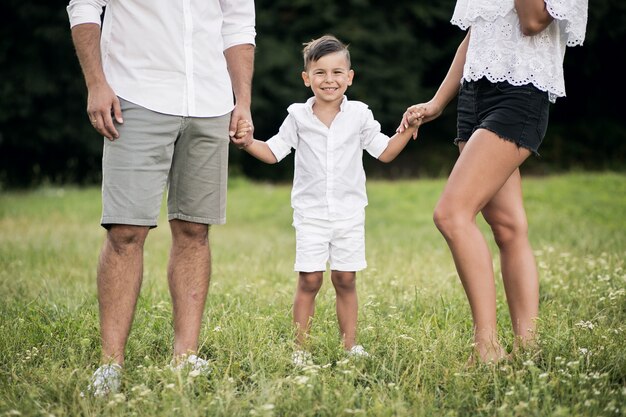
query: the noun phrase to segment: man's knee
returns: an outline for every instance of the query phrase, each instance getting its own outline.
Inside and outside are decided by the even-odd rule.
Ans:
[[[107,242],[116,253],[123,253],[129,250],[138,248],[142,249],[150,227],[141,226],[114,224],[109,227],[107,231]]]
[[[209,225],[205,224],[190,222],[176,219],[170,221],[170,225],[174,242],[174,244],[186,244],[193,243],[203,245],[208,244]]]

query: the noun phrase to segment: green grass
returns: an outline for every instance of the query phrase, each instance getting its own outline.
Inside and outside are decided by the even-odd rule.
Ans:
[[[201,338],[200,354],[212,361],[210,378],[179,376],[167,370],[172,344],[171,309],[165,274],[170,237],[165,216],[150,234],[146,246],[144,283],[127,351],[122,394],[101,401],[80,397],[100,357],[94,270],[104,233],[99,226],[100,200],[99,189],[49,189],[0,195],[0,416],[154,415],[207,416],[353,416],[617,416],[626,414],[626,175],[605,173],[569,175],[526,179],[524,189],[531,239],[541,274],[540,354],[526,354],[499,366],[464,367],[471,348],[471,320],[468,306],[446,246],[430,218],[444,181],[368,182],[367,239],[368,268],[357,276],[360,299],[359,338],[374,357],[364,361],[346,361],[340,345],[334,310],[334,292],[327,279],[320,293],[312,333],[314,367],[296,371],[290,364],[293,337],[290,311],[296,276],[293,270],[294,242],[288,186],[276,186],[232,180],[229,189],[228,224],[211,229],[214,270]],[[498,316],[502,340],[510,350],[513,341],[502,284],[498,279]]]

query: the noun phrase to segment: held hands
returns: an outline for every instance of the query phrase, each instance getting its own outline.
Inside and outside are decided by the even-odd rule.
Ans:
[[[252,124],[248,120],[240,119],[237,123],[235,132],[230,131],[231,135],[230,138],[232,143],[240,149],[243,149],[250,145],[253,141],[252,135],[250,133],[252,132],[253,128]]]
[[[410,130],[414,130],[412,135],[414,140],[416,139],[419,128],[423,122],[424,116],[413,108],[409,108],[404,114],[401,122],[401,126],[405,126],[405,128],[401,130],[398,127],[397,132],[401,133],[405,130],[409,129]]]
[[[416,104],[407,108],[406,112],[404,114],[401,122],[396,131],[402,133],[411,126],[411,117],[416,118],[419,120],[418,128],[422,123],[426,123],[439,117],[443,110],[444,109],[432,100],[426,103]],[[414,140],[417,136],[417,129],[413,135]]]

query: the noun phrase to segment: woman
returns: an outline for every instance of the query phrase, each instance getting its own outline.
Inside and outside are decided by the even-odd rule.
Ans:
[[[514,350],[532,345],[535,339],[535,320],[538,315],[538,274],[527,232],[528,228],[523,202],[519,167],[532,153],[537,154],[547,127],[549,104],[565,94],[562,65],[566,46],[581,45],[584,39],[587,16],[587,0],[458,0],[451,23],[469,31],[458,49],[447,75],[433,98],[428,102],[410,106],[398,131],[406,129],[408,112],[415,112],[427,122],[439,116],[447,104],[458,94],[458,133],[455,142],[461,151],[434,212],[434,221],[449,245],[456,267],[470,304],[474,325],[475,351],[469,361],[496,362],[507,355],[498,340],[496,320],[496,294],[491,256],[486,242],[474,221],[480,211],[490,226],[500,252],[501,269],[515,337]]]

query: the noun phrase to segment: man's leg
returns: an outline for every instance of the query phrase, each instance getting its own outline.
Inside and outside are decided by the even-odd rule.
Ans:
[[[112,225],[108,231],[100,256],[98,268],[97,279],[103,362],[114,362],[122,365],[124,360],[124,350],[128,337],[142,280],[143,262],[143,247],[149,228],[141,226],[119,225]]]
[[[172,234],[172,243],[168,271],[168,281],[173,303],[174,325],[174,353],[175,357],[197,352],[199,335],[203,313],[209,285],[211,268],[210,251],[208,236],[208,225],[174,219],[170,223]]]

